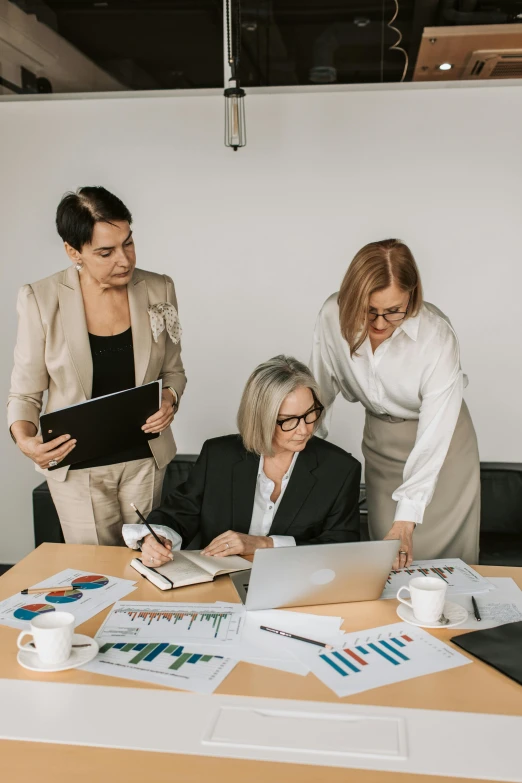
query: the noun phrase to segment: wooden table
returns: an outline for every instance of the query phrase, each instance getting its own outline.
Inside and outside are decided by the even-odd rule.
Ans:
[[[135,783],[156,779],[170,780],[173,776],[184,783],[207,780],[258,783],[298,780],[302,783],[315,783],[324,771],[330,783],[396,783],[448,781],[447,777],[411,775],[295,765],[132,751],[37,743],[2,741],[0,745],[0,776],[8,783],[33,779],[42,783],[59,783],[74,778],[76,783],[105,779]],[[478,660],[475,664],[376,689],[340,700],[311,674],[303,677],[240,662],[216,692],[235,695],[424,709],[520,716],[522,712],[522,693],[519,685]],[[126,548],[43,544],[0,578],[0,600],[67,568],[71,568],[139,580],[138,589],[129,596],[129,600],[211,602],[218,600],[237,602],[237,594],[226,576],[213,582],[162,593],[136,574],[129,564],[133,554]],[[5,678],[141,688],[161,687],[92,674],[81,669],[46,675],[30,672],[17,665],[16,629],[0,626],[0,677]],[[301,610],[346,618],[342,629],[349,632],[397,622],[395,599],[307,608]],[[522,588],[522,568],[477,567],[484,576],[511,576]],[[106,610],[79,627],[77,631],[93,636],[110,610]],[[458,628],[433,632],[445,642],[458,633]]]

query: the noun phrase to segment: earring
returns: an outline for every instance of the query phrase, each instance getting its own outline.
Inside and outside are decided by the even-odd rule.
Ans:
[[[79,273],[83,268],[83,264],[79,263],[76,263],[75,266],[76,269]]]

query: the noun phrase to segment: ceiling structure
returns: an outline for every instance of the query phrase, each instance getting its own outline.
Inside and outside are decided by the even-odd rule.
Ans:
[[[401,31],[403,51],[391,49],[399,37],[389,25],[396,11],[396,0],[242,0],[240,72],[242,87],[332,83],[347,84],[410,81],[413,77],[424,28],[481,25],[508,25],[522,23],[522,0],[398,0],[398,14],[393,26]],[[223,87],[223,0],[44,0],[10,0],[23,10],[36,16],[128,88],[133,90]],[[518,42],[522,50],[522,32]]]

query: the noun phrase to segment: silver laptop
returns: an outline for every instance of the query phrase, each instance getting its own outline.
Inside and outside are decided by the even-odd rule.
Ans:
[[[361,601],[378,599],[382,592],[400,545],[398,540],[330,544],[262,549],[256,551],[251,571],[233,573],[230,577],[242,601],[248,610],[266,609]]]

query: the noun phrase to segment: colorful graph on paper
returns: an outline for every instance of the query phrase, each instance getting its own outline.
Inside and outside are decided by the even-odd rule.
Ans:
[[[106,660],[110,660],[131,665],[144,665],[156,661],[156,666],[161,663],[166,671],[181,671],[184,667],[188,670],[197,663],[200,667],[204,664],[213,664],[209,668],[213,668],[223,660],[223,656],[199,654],[187,650],[184,646],[165,642],[143,643],[105,643],[100,647],[99,654],[104,656]]]
[[[448,584],[450,576],[454,573],[455,568],[451,566],[445,566],[441,567],[433,567],[429,568],[423,567],[413,567],[396,570],[392,570],[386,582],[391,585],[392,577],[401,573],[406,573],[412,577],[415,576],[436,577],[442,580]]]
[[[490,582],[461,560],[456,558],[455,559],[415,561],[409,568],[391,571],[387,579],[381,598],[395,598],[399,588],[404,585],[408,585],[409,581],[416,577],[431,577],[439,579],[448,585],[448,594],[458,594],[486,592],[494,588]]]
[[[445,644],[421,629],[397,623],[368,631],[346,634],[343,645],[333,650],[310,651],[310,645],[301,645],[299,649],[294,651],[298,658],[309,665],[313,673],[339,696],[346,696],[377,687],[467,664],[471,661]]]
[[[227,646],[239,642],[242,630],[244,610],[242,606],[237,605],[192,604],[172,603],[118,602],[114,607],[97,635],[106,641],[118,641],[120,637],[151,642],[157,641],[200,646],[202,645],[216,647]]]
[[[204,693],[211,693],[233,668],[236,662],[221,655],[212,655],[166,641],[158,642],[148,642],[122,641],[101,643],[97,658],[88,665],[89,670],[106,675],[135,680]]]
[[[28,622],[37,614],[61,610],[66,610],[75,616],[75,624],[79,625],[131,592],[135,589],[135,581],[80,571],[76,569],[66,569],[48,577],[32,587],[41,588],[41,592],[33,594],[29,597],[19,593],[0,601],[0,624],[26,630]],[[73,584],[76,589],[67,591],[59,587]],[[48,587],[59,588],[50,592]]]

